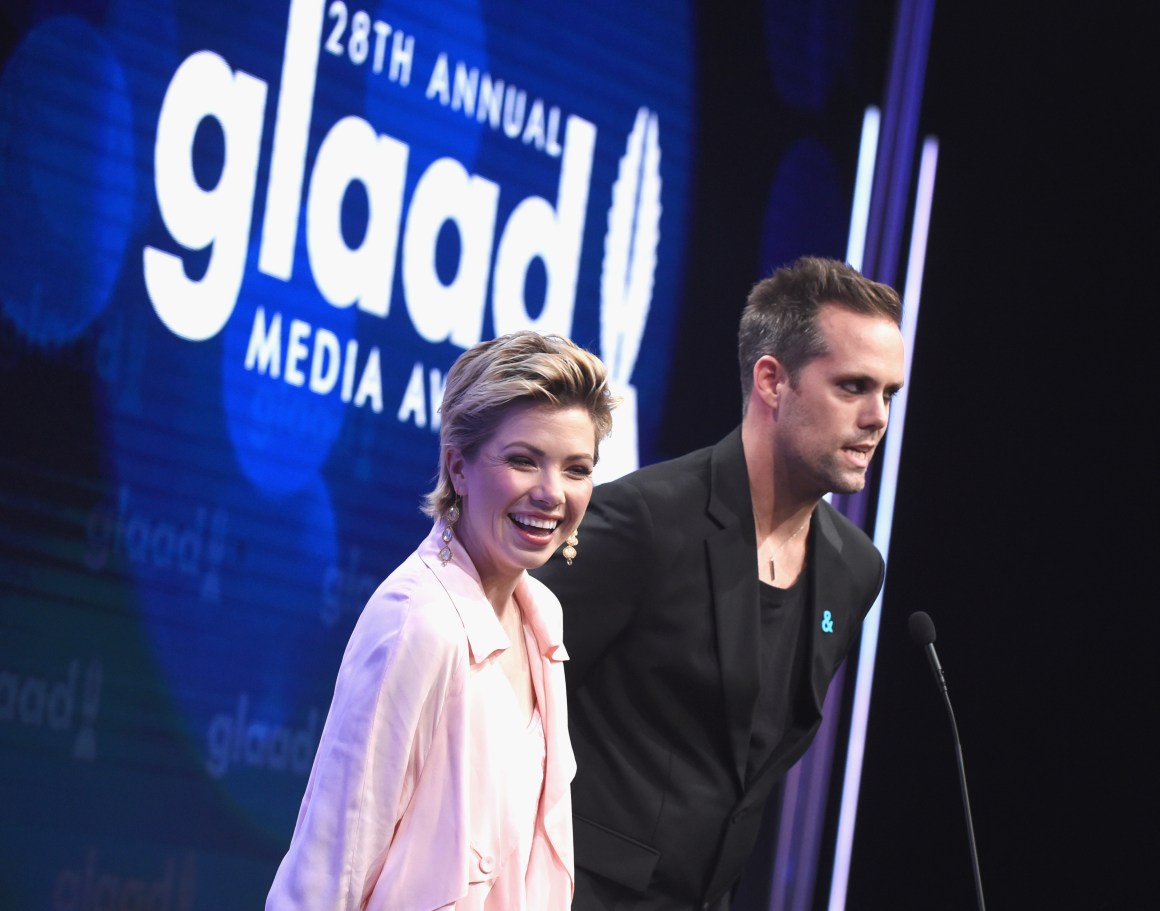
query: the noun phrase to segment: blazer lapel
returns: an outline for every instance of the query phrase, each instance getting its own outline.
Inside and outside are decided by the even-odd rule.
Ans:
[[[744,788],[754,709],[758,693],[760,646],[760,617],[755,559],[756,543],[746,468],[739,429],[714,447],[711,459],[711,483],[708,513],[722,528],[705,539],[710,571],[718,654],[728,731],[738,786]]]
[[[462,548],[453,551],[452,559],[444,565],[437,555],[443,544],[440,535],[443,519],[437,519],[427,537],[418,548],[418,556],[429,568],[447,593],[462,621],[473,664],[478,664],[494,653],[510,647],[511,643],[498,620],[492,607],[483,593],[478,574],[470,559]]]
[[[853,583],[847,562],[841,558],[843,543],[826,504],[821,502],[815,510],[810,545],[811,600],[809,624],[805,639],[807,653],[811,656],[810,682],[814,705],[820,718],[829,685],[840,659],[847,651],[845,645],[856,630],[845,628],[856,621],[846,613],[835,614],[835,606],[850,604]]]
[[[542,801],[545,829],[554,850],[568,869],[572,867],[572,842],[570,785],[577,768],[567,731],[567,707],[561,663],[568,658],[562,636],[562,615],[558,606],[549,612],[549,605],[538,600],[526,574],[517,585],[516,595],[532,633],[529,654],[534,656],[530,668],[535,692],[545,732],[547,753]]]

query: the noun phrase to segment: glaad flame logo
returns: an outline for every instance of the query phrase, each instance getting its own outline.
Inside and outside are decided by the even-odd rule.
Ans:
[[[11,671],[0,670],[0,722],[13,722],[25,727],[43,729],[64,734],[76,732],[72,750],[73,759],[91,762],[96,756],[96,725],[100,709],[104,662],[98,657],[90,658],[81,684],[81,659],[73,659],[69,664],[67,675],[63,680],[34,675],[23,676]]]
[[[631,382],[651,304],[660,234],[661,202],[660,147],[657,115],[644,107],[638,111],[612,191],[612,204],[609,211],[601,283],[601,353],[607,365],[614,393],[622,398],[615,415],[615,431],[602,445],[596,481],[611,480],[639,467],[636,391]]]
[[[81,703],[81,719],[73,749],[74,758],[86,761],[94,761],[96,754],[96,744],[95,725],[99,711],[103,674],[103,664],[99,658],[95,658],[90,661],[85,680]]]
[[[83,864],[70,864],[59,872],[52,890],[51,911],[96,911],[100,909],[148,909],[152,911],[192,911],[195,905],[198,872],[196,856],[191,850],[180,855],[170,854],[165,856],[160,876],[154,878],[155,869],[144,874],[125,873],[122,867],[102,856],[95,845],[86,849]]]

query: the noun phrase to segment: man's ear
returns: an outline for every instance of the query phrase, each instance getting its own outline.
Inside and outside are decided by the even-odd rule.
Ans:
[[[790,382],[789,373],[778,359],[771,355],[764,355],[757,360],[753,369],[753,385],[752,396],[756,397],[768,407],[776,410],[779,401]]]

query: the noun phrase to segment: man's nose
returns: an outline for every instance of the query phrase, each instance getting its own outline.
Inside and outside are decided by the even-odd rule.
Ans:
[[[874,396],[868,398],[867,404],[863,411],[863,427],[882,429],[886,427],[889,419],[890,407],[889,401],[882,397]]]

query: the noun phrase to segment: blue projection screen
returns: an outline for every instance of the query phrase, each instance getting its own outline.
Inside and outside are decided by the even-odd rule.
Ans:
[[[738,61],[706,58],[704,32],[725,12],[676,0],[550,4],[448,0],[438,2],[64,0],[6,4],[0,15],[0,838],[0,908],[240,910],[260,906],[292,828],[347,637],[366,598],[428,528],[417,506],[434,479],[443,375],[460,352],[477,341],[523,327],[566,334],[607,360],[624,403],[601,459],[603,478],[655,460],[672,401],[682,330],[695,336],[706,307],[733,333],[742,300],[694,299],[689,286],[712,287],[712,258],[693,249],[695,235],[744,252],[743,286],[798,252],[844,253],[862,107],[843,104],[841,122],[819,129],[834,81],[850,81],[857,54],[884,74],[882,41],[858,51],[854,3],[751,4],[764,78],[780,91],[778,146],[716,147],[711,127],[743,99],[715,95],[713,73]],[[755,216],[696,225],[693,202],[733,158],[768,178],[748,192]],[[872,104],[882,85],[876,82],[843,90]],[[733,379],[716,409],[737,413]]]

